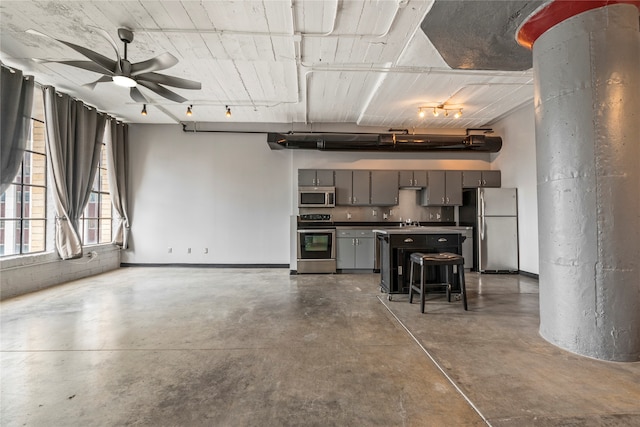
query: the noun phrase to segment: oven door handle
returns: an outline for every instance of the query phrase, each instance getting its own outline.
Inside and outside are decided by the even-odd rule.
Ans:
[[[300,230],[297,230],[297,233],[330,233],[335,232],[335,229],[304,229]]]

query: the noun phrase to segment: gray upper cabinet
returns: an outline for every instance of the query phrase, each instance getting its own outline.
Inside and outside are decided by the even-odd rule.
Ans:
[[[449,206],[462,205],[462,171],[427,171],[427,187],[422,191],[421,198],[421,204],[424,206]]]
[[[336,205],[351,205],[352,195],[352,185],[353,179],[351,170],[336,170],[335,173],[336,202]]]
[[[365,206],[370,204],[370,172],[359,170],[335,170],[336,205],[352,205]]]
[[[352,205],[370,205],[370,171],[353,170],[353,176]]]
[[[298,186],[315,186],[334,186],[334,170],[326,170],[322,169],[318,170],[312,169],[298,169]]]
[[[424,188],[427,184],[427,170],[418,171],[404,170],[400,170],[399,173],[399,187],[420,187]]]
[[[501,171],[497,170],[491,170],[481,171],[463,171],[463,187],[466,188],[493,187],[501,187]]]
[[[399,190],[399,176],[398,171],[395,170],[391,171],[371,171],[371,199],[370,204],[373,206],[393,206],[398,204]]]
[[[482,187],[494,187],[498,188],[501,187],[501,171],[497,170],[493,170],[489,171],[482,171]]]

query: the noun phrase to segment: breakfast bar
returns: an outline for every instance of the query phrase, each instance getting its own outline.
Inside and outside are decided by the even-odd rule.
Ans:
[[[465,238],[466,227],[410,226],[412,227],[383,228],[373,230],[379,242],[380,252],[379,256],[380,262],[380,291],[388,293],[388,299],[392,300],[392,294],[409,293],[409,275],[410,257],[413,252],[432,253],[450,252],[462,255],[462,244]],[[457,277],[451,292],[460,292]]]

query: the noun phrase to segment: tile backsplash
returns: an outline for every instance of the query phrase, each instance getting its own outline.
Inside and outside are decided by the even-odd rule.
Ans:
[[[455,214],[454,207],[430,207],[420,206],[419,194],[419,190],[409,189],[399,189],[399,196],[398,205],[394,206],[375,207],[367,206],[338,206],[334,208],[299,208],[299,214],[314,213],[330,213],[334,221],[345,222],[349,221],[358,222],[399,222],[409,220],[423,223],[430,222],[454,222],[455,218]]]

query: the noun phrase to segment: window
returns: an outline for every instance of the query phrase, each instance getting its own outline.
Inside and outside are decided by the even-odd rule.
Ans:
[[[46,247],[46,223],[47,167],[43,105],[41,92],[36,90],[34,94],[34,102],[32,114],[30,134],[19,171],[10,186],[0,197],[0,256],[24,254],[44,251]]]
[[[107,169],[106,146],[103,141],[101,145],[101,153],[97,171],[87,205],[80,220],[80,229],[83,245],[110,243],[112,240],[112,206],[108,183]]]

